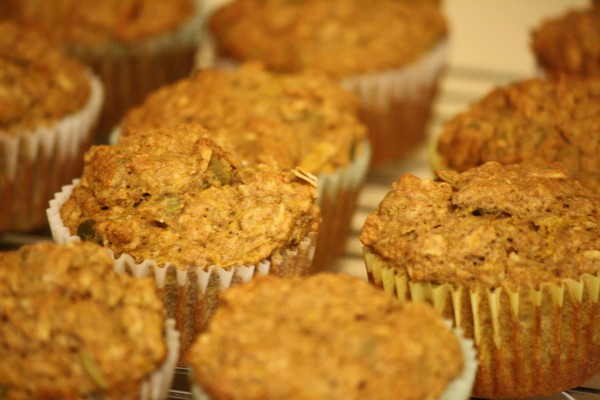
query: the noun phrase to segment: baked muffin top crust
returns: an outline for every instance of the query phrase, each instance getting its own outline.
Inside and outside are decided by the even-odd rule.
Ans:
[[[255,264],[275,254],[282,249],[294,246],[318,228],[319,214],[314,183],[298,178],[291,170],[281,171],[266,165],[240,166],[234,158],[205,137],[207,131],[196,125],[185,125],[177,127],[143,131],[124,137],[117,146],[94,146],[86,153],[82,179],[61,209],[62,219],[72,234],[98,242],[118,255],[128,253],[138,262],[151,258],[159,264],[171,262],[182,268],[192,265],[206,267],[214,264],[222,267]]]
[[[570,176],[580,181],[583,185],[600,194],[600,101],[600,79],[582,79],[562,77],[556,80],[529,79],[497,88],[446,123],[437,142],[437,152],[440,157],[441,167],[463,171],[488,161],[497,161],[504,164],[527,163],[540,166],[553,162],[559,162],[565,165]]]
[[[27,130],[32,130],[52,124],[66,116],[83,108],[90,95],[90,85],[83,66],[79,63],[48,43],[44,38],[25,29],[12,22],[1,22],[0,27],[0,133],[14,135]]]
[[[265,399],[283,398],[298,399],[348,399],[352,398],[403,399],[436,399],[449,383],[462,372],[464,361],[457,337],[428,305],[415,303],[402,305],[395,299],[360,279],[347,276],[321,273],[304,278],[283,279],[270,276],[256,278],[247,283],[222,293],[222,301],[208,329],[193,345],[191,363],[194,376],[212,398]]]
[[[65,245],[41,242],[37,244],[24,246],[17,252],[0,254],[0,371],[0,391],[4,399],[38,399],[58,398],[65,399],[86,398],[127,392],[130,385],[134,388],[160,366],[167,352],[164,337],[165,321],[164,308],[157,296],[153,281],[116,274],[113,269],[113,263],[105,249],[89,243],[76,243]]]
[[[562,74],[574,75],[586,77],[600,77],[600,5],[585,9],[571,10],[565,14],[544,21],[531,32],[531,46],[537,61],[544,70],[551,75]]]
[[[209,22],[219,53],[236,61],[261,60],[271,69],[279,71],[297,71],[309,68],[319,69],[336,78],[376,71],[401,67],[419,58],[447,36],[447,24],[438,1],[430,0],[374,0],[367,3],[360,0],[296,0],[236,0],[218,9],[211,18]]]
[[[209,138],[245,162],[258,163],[274,163],[287,168],[299,167],[316,174],[346,167],[362,149],[363,143],[366,139],[366,129],[357,116],[358,99],[321,74],[315,73],[276,75],[268,72],[258,65],[249,63],[235,70],[203,70],[191,77],[160,89],[149,96],[143,104],[127,113],[122,123],[123,136],[133,127],[137,130],[160,127],[172,127],[184,122],[198,123],[208,130]]]
[[[12,2],[13,17],[29,28],[41,31],[46,37],[60,43],[87,45],[98,45],[114,43],[129,43],[140,41],[170,32],[178,27],[195,13],[195,2],[191,0],[101,0],[3,0]]]
[[[524,165],[502,165],[493,161],[461,173],[450,171],[437,171],[438,180],[421,179],[409,174],[401,176],[377,208],[366,220],[360,236],[362,243],[393,266],[408,271],[411,280],[472,286],[517,288],[522,286],[538,288],[542,283],[558,281],[565,278],[577,279],[584,273],[597,274],[600,267],[600,219],[599,198],[566,176],[564,169],[557,165],[540,168]]]

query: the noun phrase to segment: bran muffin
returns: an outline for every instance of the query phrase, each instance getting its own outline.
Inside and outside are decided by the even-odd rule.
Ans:
[[[313,266],[314,271],[331,267],[344,250],[357,197],[365,177],[369,161],[369,149],[364,125],[357,118],[357,99],[321,74],[315,73],[281,74],[276,76],[256,64],[243,66],[235,70],[209,69],[197,72],[194,76],[153,92],[144,103],[128,112],[120,125],[123,136],[149,128],[172,127],[184,122],[198,123],[208,130],[209,138],[245,162],[274,164],[290,169],[297,167],[317,177],[319,197],[322,218]]]
[[[191,350],[191,368],[192,392],[198,399],[203,391],[212,399],[361,399],[365,398],[388,399],[468,399],[477,366],[472,343],[455,334],[430,306],[414,303],[402,306],[391,297],[363,280],[340,274],[319,273],[308,277],[284,280],[276,277],[263,277],[224,293],[222,303],[207,331],[199,336]]]
[[[60,399],[111,398],[161,399],[166,397],[175,369],[178,350],[177,333],[173,328],[173,321],[167,322],[164,310],[150,279],[137,279],[114,273],[112,261],[105,249],[89,243],[60,245],[48,242],[22,246],[18,251],[0,254],[0,386],[3,399]]]
[[[201,68],[253,60],[258,60],[274,71],[287,72],[315,69],[323,71],[361,97],[361,116],[368,127],[373,150],[372,165],[381,165],[398,159],[422,142],[439,78],[445,65],[448,29],[441,5],[435,0],[406,1],[378,0],[367,3],[359,0],[304,0],[298,1],[276,0],[235,0],[216,9],[208,18],[208,29],[201,42],[197,64]]]
[[[98,142],[105,142],[110,131],[127,109],[141,102],[146,94],[163,85],[185,76],[191,72],[201,24],[199,0],[90,0],[86,1],[72,0],[7,0],[13,2],[13,17],[29,29],[38,31],[51,40],[63,46],[66,51],[92,67],[101,78],[105,87],[107,100],[101,117]]]
[[[111,251],[117,263],[117,270],[137,275],[152,275],[161,291],[169,316],[176,318],[182,337],[182,352],[186,350],[198,331],[203,329],[217,304],[218,291],[263,274],[290,276],[306,274],[310,265],[319,219],[314,183],[296,171],[282,170],[263,164],[242,166],[229,154],[205,137],[207,131],[196,125],[184,125],[178,127],[144,131],[125,137],[115,146],[94,146],[86,153],[84,170],[81,180],[64,189],[52,202],[48,213],[54,239],[59,242],[82,240],[97,242]]]
[[[11,22],[0,22],[0,231],[29,231],[42,228],[47,224],[45,210],[52,195],[81,172],[83,153],[93,141],[95,127],[103,100],[101,82],[81,64],[53,46],[42,37],[28,31]]]
[[[445,123],[437,139],[432,140],[432,159],[433,169],[451,169],[463,171],[489,161],[497,161],[504,164],[526,163],[541,166],[553,162],[561,162],[567,169],[568,175],[596,193],[600,193],[600,158],[596,157],[600,149],[600,79],[582,79],[570,77],[562,77],[556,80],[528,79],[497,88]]]
[[[375,211],[367,217],[360,238],[364,245],[368,276],[372,283],[397,296],[400,302],[423,301],[433,304],[439,314],[450,319],[476,342],[479,366],[473,394],[485,398],[520,398],[559,392],[583,383],[600,370],[599,302],[600,268],[600,220],[599,197],[567,177],[566,171],[558,163],[542,168],[522,164],[510,165],[489,162],[465,172],[437,171],[438,180],[421,179],[409,174],[400,177]]]
[[[563,74],[584,77],[600,77],[600,5],[594,3],[594,5],[584,9],[573,9],[555,17],[543,21],[531,31],[531,48],[539,67],[546,75],[555,76]]]

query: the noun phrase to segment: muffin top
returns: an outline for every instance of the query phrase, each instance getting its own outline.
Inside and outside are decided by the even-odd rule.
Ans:
[[[165,324],[164,308],[156,295],[154,284],[149,280],[116,274],[113,269],[113,264],[105,249],[89,243],[76,243],[65,245],[42,242],[37,244],[24,246],[15,253],[0,253],[0,366],[0,384],[2,397],[9,399],[88,398],[120,391],[145,379],[160,366],[166,356],[166,346],[163,339]]]
[[[600,4],[593,7],[585,9],[572,10],[562,15],[544,21],[531,32],[531,46],[537,61],[548,74],[563,74],[593,77],[600,77]]]
[[[529,163],[540,166],[552,162],[559,162],[565,165],[569,175],[593,191],[600,194],[600,159],[597,155],[600,151],[600,79],[582,79],[562,77],[556,80],[532,79],[518,82],[496,89],[445,124],[437,144],[437,150],[442,167],[462,171],[488,161],[497,161],[504,164]]]
[[[216,10],[208,23],[217,45],[219,54],[240,61],[256,59],[265,62],[269,68],[279,71],[296,71],[308,68],[319,69],[336,78],[376,71],[401,67],[419,58],[447,36],[447,24],[438,0],[372,0],[367,4],[361,0],[236,0]]]
[[[260,277],[222,293],[222,301],[207,331],[199,336],[191,349],[191,362],[194,378],[212,398],[261,399],[289,398],[298,399],[345,399],[358,398],[397,399],[400,394],[403,399],[437,399],[448,384],[463,371],[464,360],[457,337],[429,306],[422,303],[401,304],[395,299],[360,279],[342,275],[322,273],[303,278],[284,279],[271,276]]]
[[[600,198],[584,188],[576,181],[567,178],[565,170],[558,164],[542,168],[525,165],[502,165],[493,161],[461,173],[450,171],[437,171],[438,180],[421,179],[409,174],[401,176],[376,210],[367,217],[360,238],[362,243],[393,266],[408,271],[411,280],[461,285],[489,287],[537,287],[544,282],[556,282],[565,278],[578,279],[582,273],[597,274],[600,267]]]
[[[90,84],[84,68],[80,63],[69,57],[36,34],[32,33],[12,22],[0,22],[0,133],[13,135],[52,124],[66,116],[83,108],[90,95]]]
[[[287,168],[300,167],[313,173],[328,172],[348,165],[362,150],[362,145],[366,138],[366,129],[357,117],[358,99],[319,73],[305,73],[278,75],[267,72],[257,64],[247,64],[235,70],[203,70],[172,85],[163,87],[149,96],[144,103],[129,112],[122,123],[123,135],[129,134],[128,130],[175,126],[183,122],[198,123],[207,129],[210,138],[245,162],[256,163],[274,163]]]
[[[75,187],[69,199],[61,208],[62,219],[73,235],[97,242],[110,249],[118,256],[123,252],[133,256],[137,263],[150,258],[161,264],[171,262],[182,268],[192,265],[206,267],[214,264],[222,267],[255,264],[275,254],[282,249],[294,246],[317,228],[319,217],[314,184],[297,177],[298,171],[284,171],[265,165],[240,166],[234,158],[205,137],[206,131],[196,125],[184,125],[174,128],[148,129],[123,138],[117,146],[93,146],[84,156],[84,170],[81,180]]]
[[[76,0],[2,0],[12,2],[12,17],[17,19],[28,28],[41,31],[44,36],[57,42],[78,45],[100,45],[114,43],[130,43],[147,39],[172,31],[184,23],[195,11],[195,4],[193,0],[88,0],[84,1]]]

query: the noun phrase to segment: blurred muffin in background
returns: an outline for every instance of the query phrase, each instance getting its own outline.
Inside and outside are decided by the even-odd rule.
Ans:
[[[139,276],[151,275],[160,289],[169,317],[175,318],[182,335],[182,353],[186,351],[196,334],[204,328],[218,304],[218,293],[231,285],[242,284],[257,275],[297,276],[306,274],[310,268],[320,218],[316,198],[315,183],[296,171],[284,170],[265,164],[239,165],[238,161],[206,137],[206,131],[197,125],[184,125],[173,128],[149,129],[124,137],[114,146],[93,146],[86,154],[82,179],[64,187],[51,203],[48,214],[53,237],[59,243],[80,240],[96,242],[110,250],[119,271]]]
[[[276,0],[235,0],[216,8],[208,17],[208,30],[201,41],[197,64],[200,68],[229,65],[257,59],[274,71],[289,72],[311,69],[321,70],[358,94],[361,99],[361,116],[368,127],[373,150],[372,165],[381,165],[399,159],[423,141],[439,78],[445,66],[448,37],[448,27],[442,8],[438,1],[379,0],[367,2],[356,0],[306,0],[298,1]]]
[[[105,249],[89,243],[76,243],[61,245],[48,242],[22,246],[18,251],[0,254],[0,384],[3,399],[51,399],[128,398],[155,400],[165,399],[174,374],[178,351],[177,333],[173,327],[173,321],[167,321],[153,283],[148,279],[138,279],[114,273],[112,261]]]
[[[203,393],[212,399],[408,399],[412,400],[439,399],[465,400],[469,398],[476,369],[475,356],[472,341],[464,339],[439,317],[430,306],[415,303],[402,306],[392,297],[361,279],[338,274],[321,273],[302,278],[282,279],[274,277],[260,277],[249,283],[223,293],[223,301],[207,331],[199,336],[191,351],[191,380],[194,399],[204,399]]]
[[[596,193],[600,193],[600,97],[600,79],[582,79],[564,76],[556,80],[528,79],[497,88],[445,123],[438,135],[431,143],[432,169],[451,169],[463,171],[489,161],[497,161],[503,164],[525,163],[540,166],[559,161],[566,167],[569,176]]]
[[[201,16],[199,0],[46,0],[3,0],[11,2],[11,16],[28,29],[37,31],[47,38],[63,46],[67,52],[90,66],[101,78],[105,88],[107,101],[100,121],[98,142],[106,142],[108,133],[128,108],[139,103],[151,90],[187,75],[191,72],[201,23]]]
[[[563,14],[543,21],[531,31],[531,47],[538,65],[545,74],[551,76],[557,76],[563,74],[584,77],[600,77],[600,4],[595,2],[588,8],[570,10]]]
[[[54,193],[81,173],[83,154],[92,143],[96,130],[96,125],[103,101],[103,92],[101,82],[79,62],[68,56],[38,35],[12,22],[0,22],[0,232],[12,231],[25,232],[47,227],[46,208]]]
[[[128,112],[118,130],[125,136],[151,128],[176,126],[184,122],[197,123],[207,129],[208,137],[246,163],[268,163],[290,169],[297,168],[316,176],[322,220],[313,265],[314,270],[330,268],[344,251],[357,198],[364,181],[369,161],[369,146],[366,136],[366,128],[357,117],[358,99],[321,73],[303,73],[273,74],[256,65],[243,65],[237,70],[209,69],[197,72],[194,76],[154,91],[144,103]]]
[[[408,173],[400,177],[375,211],[367,217],[361,235],[369,279],[373,284],[397,296],[400,302],[426,302],[432,304],[439,315],[451,320],[475,341],[479,364],[472,396],[484,398],[525,398],[556,393],[583,384],[600,371],[600,337],[598,333],[600,269],[600,198],[569,177],[558,163],[544,168],[525,165],[503,165],[496,162],[489,162],[463,172],[437,171],[438,180],[421,179]]]

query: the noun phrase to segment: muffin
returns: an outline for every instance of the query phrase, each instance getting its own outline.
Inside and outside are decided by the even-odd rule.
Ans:
[[[224,66],[257,59],[274,71],[287,72],[315,69],[323,71],[361,97],[361,117],[368,127],[373,150],[372,165],[377,166],[397,160],[422,143],[439,79],[446,61],[448,26],[439,1],[378,0],[369,2],[368,6],[361,0],[306,0],[298,1],[276,0],[236,0],[216,9],[208,18],[207,32],[201,41],[197,64],[201,68],[215,65]]]
[[[531,31],[531,48],[536,61],[541,71],[547,75],[556,76],[563,74],[582,77],[600,77],[600,5],[595,4],[587,8],[569,10],[565,13],[543,21]]]
[[[98,246],[88,243],[60,245],[47,242],[23,246],[17,252],[0,253],[0,383],[3,399],[54,399],[115,398],[162,399],[166,397],[175,368],[178,348],[177,333],[173,328],[173,321],[166,320],[164,311],[153,284],[149,279],[137,279],[114,273],[112,261],[105,250]]]
[[[147,93],[163,85],[188,75],[192,69],[201,23],[199,0],[96,0],[90,1],[68,0],[8,0],[12,5],[13,13],[12,17],[31,30],[35,30],[64,47],[66,51],[92,67],[101,78],[105,86],[107,99],[100,122],[98,142],[106,142],[109,132],[127,109],[141,102]]]
[[[0,232],[13,231],[25,232],[48,226],[45,212],[48,202],[54,193],[81,173],[82,156],[93,140],[95,127],[103,100],[102,86],[99,80],[80,63],[69,57],[39,36],[22,28],[11,22],[0,22]]]
[[[236,70],[206,69],[152,93],[143,104],[127,113],[120,127],[124,135],[159,127],[172,127],[184,122],[198,123],[208,130],[209,138],[245,162],[274,164],[290,169],[297,168],[317,176],[319,197],[322,218],[313,266],[315,271],[332,267],[338,257],[343,254],[357,197],[364,181],[369,160],[369,149],[364,125],[357,118],[357,99],[321,74],[305,73],[276,75],[268,72],[258,65],[247,64]]]
[[[175,318],[182,336],[182,352],[186,350],[197,333],[203,329],[217,304],[219,290],[250,280],[255,275],[269,274],[292,276],[306,274],[310,265],[319,219],[314,183],[298,171],[282,170],[263,164],[241,166],[236,159],[205,137],[207,132],[196,124],[142,131],[124,138],[115,146],[94,146],[86,153],[84,169],[81,179],[66,187],[52,201],[48,214],[53,237],[59,243],[80,240],[97,242],[112,252],[117,270],[139,276],[152,275],[161,290],[168,316]]]
[[[400,177],[375,211],[367,217],[361,232],[369,281],[399,298],[400,302],[427,302],[434,306],[439,315],[449,319],[475,341],[479,364],[473,395],[485,398],[521,398],[558,392],[583,383],[600,370],[600,305],[598,301],[600,278],[600,222],[599,197],[567,177],[566,171],[558,163],[542,168],[522,164],[510,165],[489,162],[465,172],[437,171],[437,180],[421,179],[409,174]]]
[[[540,166],[553,162],[561,162],[567,169],[568,175],[596,193],[600,193],[600,160],[597,156],[600,147],[600,79],[561,78],[556,80],[528,79],[497,88],[445,123],[437,139],[432,140],[432,169],[451,169],[463,171],[489,161],[495,161],[505,164],[525,163]]]
[[[402,305],[364,280],[339,274],[320,273],[303,278],[298,277],[285,280],[275,277],[263,277],[223,293],[222,303],[207,331],[200,335],[191,350],[191,374],[195,399],[203,393],[212,399],[361,399],[365,398],[388,399],[468,399],[476,368],[473,345],[451,329],[428,305],[414,303]]]

